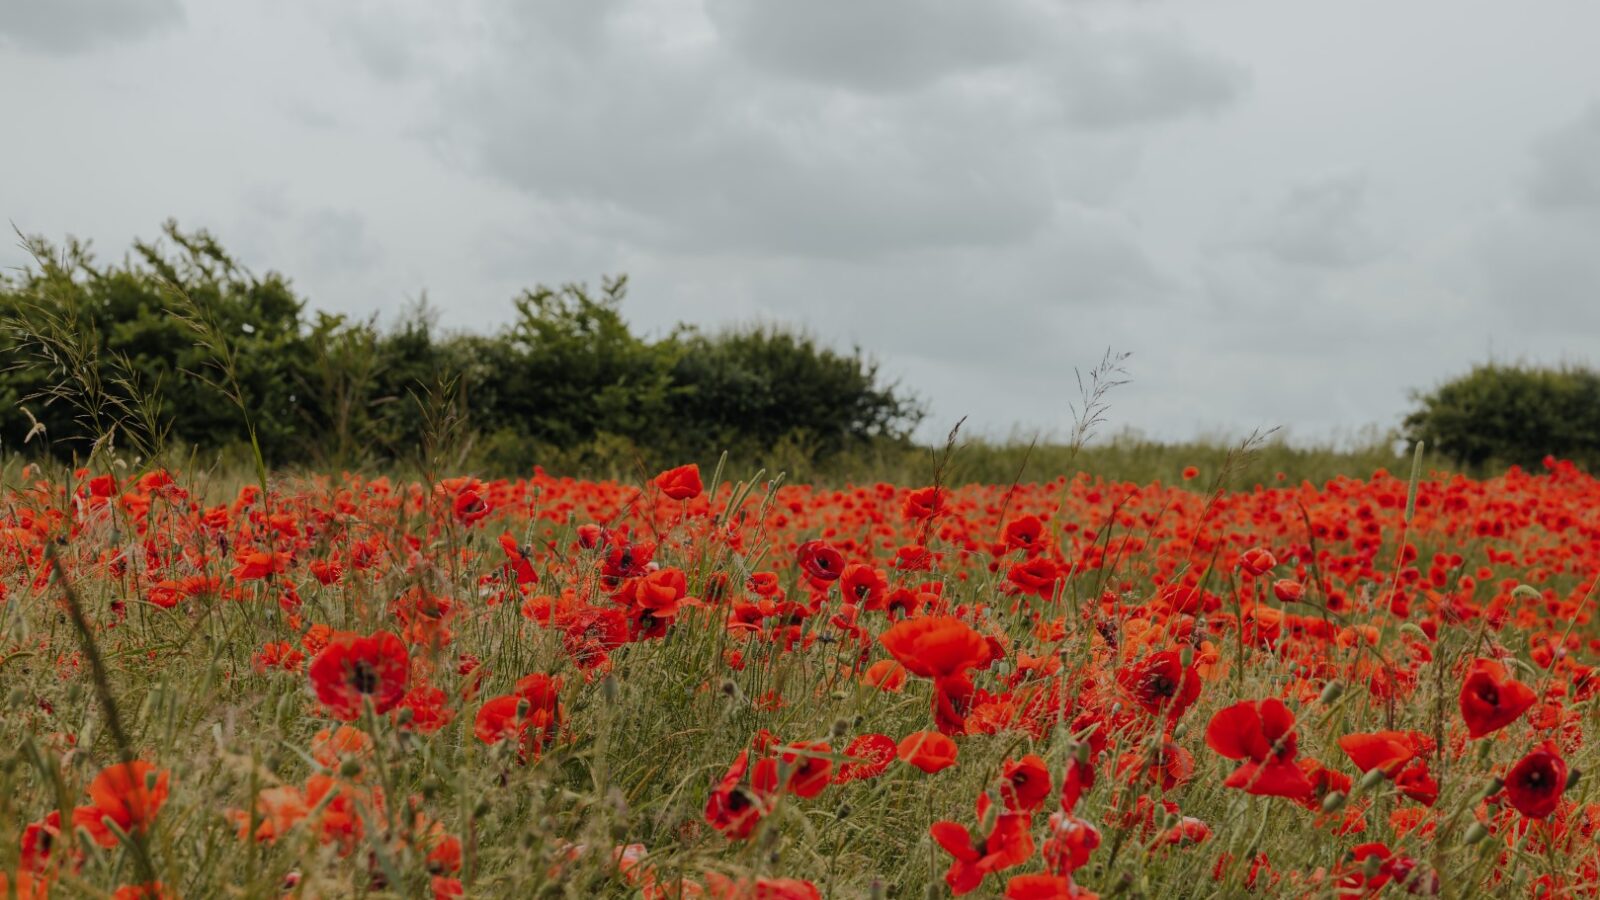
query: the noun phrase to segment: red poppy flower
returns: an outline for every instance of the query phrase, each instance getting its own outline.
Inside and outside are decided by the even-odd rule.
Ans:
[[[90,805],[75,808],[73,816],[74,825],[86,829],[95,842],[102,847],[110,848],[118,845],[119,837],[104,822],[108,819],[123,832],[147,831],[168,797],[169,772],[144,761],[137,761],[109,766],[99,772],[88,787]]]
[[[1277,565],[1277,560],[1269,550],[1261,547],[1254,547],[1244,552],[1238,559],[1238,565],[1247,574],[1253,576],[1260,576]]]
[[[897,743],[888,735],[872,733],[858,736],[846,747],[844,754],[854,760],[841,765],[834,779],[839,783],[872,778],[884,772],[897,756]]]
[[[1101,835],[1093,825],[1066,812],[1057,812],[1049,818],[1050,834],[1041,849],[1041,853],[1048,869],[1057,875],[1066,876],[1087,864],[1089,857],[1101,844]]]
[[[1302,799],[1310,795],[1313,789],[1302,770],[1294,762],[1297,751],[1293,715],[1280,700],[1270,698],[1259,702],[1245,701],[1225,708],[1214,714],[1206,729],[1206,743],[1214,751],[1227,758],[1243,761],[1225,782],[1226,786],[1243,789],[1252,794]]]
[[[456,493],[452,501],[452,512],[457,521],[469,526],[476,523],[486,517],[491,510],[490,505],[478,490],[469,488]]]
[[[392,633],[380,631],[368,636],[349,634],[336,635],[314,658],[309,668],[309,676],[318,699],[333,716],[345,721],[354,720],[361,714],[364,700],[370,698],[377,713],[384,713],[398,705],[406,693],[410,674],[410,661],[405,644]]]
[[[1026,515],[1009,522],[1003,530],[1002,539],[1009,549],[1025,549],[1031,551],[1035,549],[1044,533],[1044,523],[1037,515]]]
[[[1566,787],[1568,776],[1567,765],[1554,746],[1548,743],[1523,757],[1507,774],[1504,780],[1504,791],[1507,801],[1523,815],[1529,818],[1544,819],[1554,812]]]
[[[901,760],[927,773],[935,773],[951,765],[956,761],[958,750],[954,741],[947,736],[938,732],[928,731],[920,731],[907,736],[901,740],[898,746],[898,755]]]
[[[1417,750],[1410,732],[1381,731],[1372,733],[1354,733],[1339,738],[1338,745],[1362,772],[1380,769],[1392,780],[1416,756]]]
[[[1273,583],[1273,594],[1281,603],[1296,603],[1303,599],[1305,592],[1305,587],[1301,582],[1293,579],[1279,579]]]
[[[1461,714],[1468,727],[1469,736],[1475,739],[1495,732],[1517,720],[1537,700],[1534,691],[1523,683],[1510,678],[1504,666],[1496,660],[1479,658],[1474,660],[1463,683],[1459,699]]]
[[[919,676],[940,679],[961,674],[970,669],[983,666],[990,661],[990,645],[980,634],[965,622],[951,616],[924,616],[901,621],[880,635],[880,642],[908,672]]]
[[[1074,811],[1077,803],[1084,793],[1093,787],[1096,775],[1096,768],[1091,760],[1080,761],[1074,757],[1068,763],[1063,779],[1060,805],[1065,813],[1070,814]]]
[[[1047,874],[1018,875],[1009,879],[1004,896],[1005,900],[1071,900],[1084,895],[1078,892],[1070,878]]]
[[[1438,784],[1432,776],[1426,759],[1419,757],[1411,761],[1394,779],[1396,787],[1406,796],[1426,806],[1432,806],[1437,799],[1439,790]]]
[[[655,483],[668,498],[679,501],[692,499],[702,494],[703,486],[698,464],[689,464],[665,471],[656,476]]]
[[[1179,650],[1168,650],[1153,654],[1136,663],[1121,669],[1117,674],[1118,683],[1128,692],[1137,705],[1152,715],[1164,714],[1171,720],[1179,719],[1199,695],[1201,686],[1199,677],[1193,667],[1184,669]]]
[[[1011,566],[1007,572],[1007,590],[1013,593],[1029,594],[1047,600],[1051,599],[1062,573],[1059,567],[1045,556],[1037,556],[1024,562]]]
[[[713,790],[708,798],[704,816],[707,822],[728,838],[738,840],[748,837],[762,818],[773,810],[774,800],[771,794],[758,791],[747,778],[749,751],[741,752],[723,778]]]
[[[845,599],[869,610],[881,609],[888,585],[883,573],[870,566],[857,563],[845,566],[840,581],[841,591]]]
[[[903,687],[907,678],[907,673],[904,667],[893,660],[879,660],[867,668],[862,677],[862,683],[876,687],[883,691],[890,692],[899,692]]]
[[[812,540],[804,543],[797,549],[797,560],[804,573],[815,581],[828,583],[838,579],[844,566],[843,556],[835,549],[824,541]]]
[[[1030,812],[1037,810],[1052,791],[1052,780],[1048,768],[1042,759],[1035,754],[1027,754],[1020,760],[1006,760],[1002,771],[1001,796],[1008,810]]]
[[[813,883],[791,878],[767,878],[763,877],[734,879],[715,871],[705,872],[706,896],[714,900],[822,900],[821,892]],[[667,882],[654,891],[645,890],[646,896],[665,898],[688,898],[696,895],[681,890],[681,885]]]
[[[798,742],[787,745],[782,754],[782,761],[792,770],[786,788],[788,792],[805,799],[813,798],[821,793],[832,780],[832,762],[821,754],[832,754],[832,748],[827,742]]]
[[[1030,829],[1030,815],[1016,813],[1003,813],[996,817],[994,825],[985,839],[975,844],[968,828],[951,821],[939,821],[930,826],[930,833],[936,842],[954,858],[944,878],[955,896],[964,895],[979,887],[986,876],[1023,863],[1034,854],[1034,845]]]
[[[903,513],[907,519],[919,522],[932,519],[942,510],[944,493],[937,485],[908,491],[903,502]]]
[[[511,533],[507,532],[501,535],[498,541],[508,559],[508,565],[514,574],[517,585],[533,584],[538,582],[538,576],[532,565],[532,550],[519,546]]]
[[[981,692],[977,691],[969,677],[964,672],[957,675],[935,679],[931,703],[936,728],[946,735],[958,735],[966,733],[967,719],[975,704],[980,698]]]

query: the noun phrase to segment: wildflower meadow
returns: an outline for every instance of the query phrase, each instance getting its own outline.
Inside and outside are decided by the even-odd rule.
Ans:
[[[1600,483],[1564,462],[1482,479],[1415,472],[1230,489],[1227,472],[1188,468],[1143,484],[1083,475],[1030,484],[818,487],[690,465],[624,482],[534,476],[512,480],[273,474],[242,484],[178,471],[11,469],[0,497],[0,805],[0,881],[7,897],[368,897],[921,898],[1591,896],[1600,889],[1600,802],[1581,772],[1595,765],[1594,583],[1600,560]]]

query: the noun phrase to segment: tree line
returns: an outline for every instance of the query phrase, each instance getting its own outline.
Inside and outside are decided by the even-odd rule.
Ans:
[[[707,332],[684,324],[655,339],[634,333],[622,313],[627,278],[606,278],[595,290],[584,284],[534,287],[514,298],[511,321],[490,334],[443,330],[426,304],[416,304],[393,323],[310,310],[284,275],[248,272],[206,231],[187,232],[168,222],[161,242],[137,242],[122,262],[101,265],[82,242],[27,241],[36,263],[0,281],[0,451],[79,460],[103,449],[148,456],[178,449],[203,453],[247,451],[267,465],[357,466],[411,460],[513,473],[558,459],[570,468],[654,466],[711,458],[723,450],[757,459],[777,447],[816,460],[878,444],[906,445],[923,412],[918,400],[885,378],[862,351],[840,352],[799,331],[766,325]]]
[[[610,474],[732,455],[748,466],[776,459],[782,467],[847,470],[856,477],[922,471],[927,453],[910,440],[925,410],[914,396],[886,379],[859,348],[843,353],[795,330],[762,325],[708,333],[684,324],[655,339],[634,333],[623,315],[627,278],[527,289],[513,299],[510,322],[488,334],[444,330],[424,302],[390,322],[311,310],[283,274],[249,272],[205,231],[185,232],[169,221],[159,242],[138,241],[120,263],[100,264],[81,241],[26,240],[36,263],[0,279],[0,453],[81,462],[94,454],[244,456],[263,466],[360,467],[413,461],[442,470],[468,467],[490,474],[517,474],[539,464],[560,472]],[[1570,459],[1592,472],[1600,465],[1600,372],[1577,364],[1548,367],[1490,361],[1414,396],[1414,407],[1393,435],[1470,471],[1485,472],[1510,463],[1536,469],[1547,456]],[[971,447],[979,472],[1010,448],[979,442]],[[1023,460],[1060,457],[1030,446]],[[1084,465],[1075,450],[1065,457],[1067,468]]]

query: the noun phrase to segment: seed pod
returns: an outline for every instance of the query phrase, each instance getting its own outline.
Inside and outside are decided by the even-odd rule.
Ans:
[[[1348,798],[1344,792],[1338,791],[1331,791],[1324,798],[1321,805],[1323,812],[1328,813],[1336,812],[1344,807]]]
[[[1319,697],[1319,703],[1326,705],[1331,704],[1336,701],[1342,696],[1344,689],[1342,682],[1334,680],[1328,683],[1324,688]]]
[[[1375,788],[1385,780],[1386,776],[1382,769],[1374,769],[1367,772],[1361,779],[1359,783],[1359,789],[1363,792],[1369,791]]]

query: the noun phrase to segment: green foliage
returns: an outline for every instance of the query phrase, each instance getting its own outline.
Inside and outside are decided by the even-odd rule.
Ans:
[[[811,337],[764,326],[709,335],[690,333],[681,337],[672,373],[673,382],[683,388],[670,398],[672,418],[687,444],[757,451],[773,448],[786,441],[804,443],[824,458],[881,438],[902,442],[923,411],[891,386],[879,386],[877,368],[858,351],[846,356],[817,345]]]
[[[1414,398],[1421,405],[1404,420],[1409,441],[1425,441],[1430,448],[1476,470],[1495,463],[1537,467],[1547,455],[1569,459],[1592,471],[1600,464],[1600,372],[1573,366],[1554,368],[1489,363],[1478,365],[1468,373]]]
[[[475,464],[489,474],[526,472],[534,465],[615,474],[687,460],[713,461],[724,448],[755,454],[803,446],[812,462],[883,441],[904,443],[921,410],[893,386],[881,385],[876,367],[859,353],[839,354],[806,337],[768,328],[704,335],[683,326],[655,341],[633,333],[622,313],[627,278],[604,279],[597,294],[580,284],[533,288],[515,299],[513,323],[493,334],[443,333],[424,299],[392,325],[308,310],[285,278],[273,272],[259,277],[243,269],[206,232],[186,233],[169,221],[161,243],[135,243],[134,253],[119,265],[99,266],[84,245],[70,240],[60,250],[39,239],[29,242],[38,264],[0,288],[0,403],[0,449],[80,460],[109,448],[148,457],[171,445],[254,456],[263,476],[267,465],[370,466],[396,462]]]

